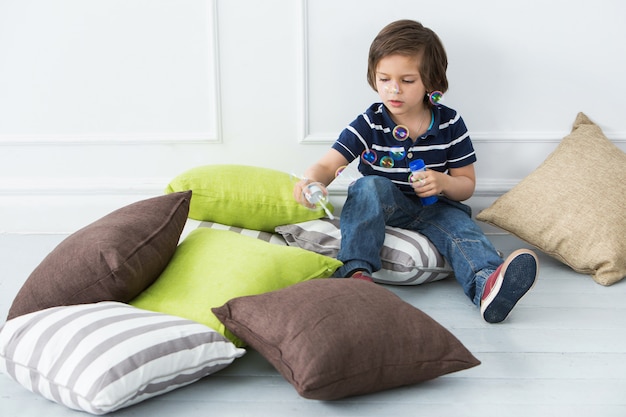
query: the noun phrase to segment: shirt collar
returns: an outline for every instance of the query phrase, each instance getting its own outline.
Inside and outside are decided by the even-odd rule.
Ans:
[[[428,121],[432,120],[432,126],[422,135],[417,139],[421,140],[426,138],[429,136],[435,136],[438,132],[441,119],[441,112],[443,105],[439,105],[430,107],[431,113],[431,119]],[[380,102],[377,112],[380,112],[386,125],[392,130],[397,124],[393,120],[390,115],[388,110],[384,104]]]

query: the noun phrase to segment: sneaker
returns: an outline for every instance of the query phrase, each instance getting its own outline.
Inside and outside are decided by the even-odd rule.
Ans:
[[[353,274],[350,278],[355,279],[363,280],[364,281],[373,282],[373,279],[363,271],[357,271],[357,272]]]
[[[490,323],[498,323],[504,321],[508,316],[515,305],[528,291],[535,283],[538,272],[538,261],[536,255],[532,251],[525,249],[520,249],[511,254],[486,281],[482,296],[480,309],[483,319]]]

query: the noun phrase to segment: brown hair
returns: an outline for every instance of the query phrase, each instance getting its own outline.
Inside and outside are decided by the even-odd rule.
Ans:
[[[410,56],[422,55],[421,65],[419,70],[422,81],[428,92],[436,91],[447,92],[448,84],[446,73],[448,63],[445,49],[441,41],[434,31],[413,20],[399,20],[389,24],[382,29],[371,44],[369,52],[367,78],[369,84],[376,92],[376,68],[380,60],[387,56],[395,54]]]

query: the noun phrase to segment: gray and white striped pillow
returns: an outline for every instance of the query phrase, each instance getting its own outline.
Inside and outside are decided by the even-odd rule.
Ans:
[[[269,243],[285,246],[288,245],[281,235],[277,233],[272,233],[233,226],[225,225],[220,223],[205,221],[201,221],[189,218],[188,218],[179,240],[181,243],[187,235],[197,228],[204,227],[219,230],[226,230],[265,241]]]
[[[452,268],[428,239],[419,233],[413,231],[387,226],[385,238],[381,252],[382,269],[373,273],[374,281],[385,284],[402,285],[416,285],[443,279],[452,274]],[[276,232],[282,235],[288,245],[295,246],[331,257],[336,257],[341,244],[341,235],[339,223],[339,218],[333,220],[327,219],[313,220],[295,224],[275,227]]]
[[[20,316],[6,322],[0,330],[0,370],[31,391],[70,408],[94,414],[104,414],[142,401],[194,382],[227,366],[245,353],[214,330],[195,322],[177,317],[143,310],[119,302],[101,302],[92,304],[56,307]]]

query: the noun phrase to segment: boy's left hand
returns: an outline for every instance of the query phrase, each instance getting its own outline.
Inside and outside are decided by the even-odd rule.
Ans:
[[[416,194],[421,198],[423,198],[441,194],[444,188],[445,178],[449,175],[440,173],[441,172],[430,170],[419,172],[417,172],[412,175],[412,186]]]

